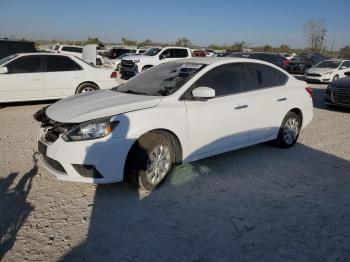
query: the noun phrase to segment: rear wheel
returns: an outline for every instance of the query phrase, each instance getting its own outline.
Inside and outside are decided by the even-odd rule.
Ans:
[[[174,156],[171,141],[165,132],[152,132],[143,136],[135,143],[130,152],[128,158],[126,165],[126,176],[127,180],[136,186],[147,191],[151,191],[160,185],[170,171],[172,167]]]
[[[86,83],[81,85],[77,88],[76,93],[76,94],[88,92],[94,91],[98,90],[98,87],[94,84],[90,83]]]
[[[278,146],[287,148],[293,146],[296,142],[299,136],[302,121],[301,116],[293,112],[288,112],[283,121],[278,134],[276,141],[275,141]]]

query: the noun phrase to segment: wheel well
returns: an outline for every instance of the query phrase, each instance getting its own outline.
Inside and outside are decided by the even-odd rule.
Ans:
[[[142,67],[142,71],[143,70],[153,67],[153,65],[146,65]]]
[[[182,162],[182,147],[180,141],[176,135],[171,131],[166,129],[155,129],[147,132],[140,136],[133,144],[130,148],[124,164],[124,180],[126,179],[125,175],[127,168],[129,157],[132,151],[138,144],[139,139],[145,135],[149,135],[153,133],[163,134],[169,137],[175,151],[173,162],[176,164],[181,164]]]
[[[293,112],[299,116],[301,117],[301,121],[303,121],[303,117],[302,112],[299,108],[294,108],[292,109],[288,112]]]
[[[76,93],[78,89],[81,85],[86,84],[91,84],[96,86],[98,90],[100,89],[98,85],[95,83],[91,81],[86,81],[81,83],[80,83],[76,89],[75,91]]]

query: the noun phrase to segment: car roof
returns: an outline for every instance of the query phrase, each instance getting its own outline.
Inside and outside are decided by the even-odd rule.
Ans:
[[[192,57],[194,58],[189,58],[178,60],[175,62],[182,63],[197,63],[209,65],[210,64],[214,64],[222,62],[226,63],[233,62],[254,62],[263,64],[267,64],[266,62],[259,60],[252,59],[248,58],[234,57]]]
[[[21,56],[36,55],[48,55],[63,56],[75,57],[74,55],[66,54],[57,53],[45,52],[33,52],[29,53],[18,53],[13,55]]]

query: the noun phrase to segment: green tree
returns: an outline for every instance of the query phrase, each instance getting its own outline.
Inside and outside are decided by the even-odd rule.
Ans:
[[[186,47],[190,47],[192,45],[191,41],[187,38],[185,37],[181,37],[183,38],[179,38],[175,43],[176,46]]]
[[[121,37],[122,44],[128,46],[137,46],[137,44],[138,44],[136,40],[134,40],[128,39],[123,37],[122,39]]]
[[[85,45],[90,44],[98,44],[102,43],[99,39],[98,37],[88,37],[88,38],[84,43]]]

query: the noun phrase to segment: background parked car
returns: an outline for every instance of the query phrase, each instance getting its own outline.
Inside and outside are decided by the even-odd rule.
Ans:
[[[20,53],[27,53],[36,52],[36,50],[34,42],[23,41],[5,40],[0,40],[0,59],[8,56],[13,54]]]
[[[9,56],[0,60],[0,102],[28,101],[50,99],[56,99],[79,93],[101,89],[107,89],[120,85],[116,80],[116,73],[114,70],[97,68],[74,56],[50,53],[41,53],[18,54]]]
[[[54,52],[61,54],[66,54],[75,56],[81,59],[83,59],[83,46],[79,47],[80,46],[61,45],[56,45],[54,48]],[[102,65],[103,58],[100,53],[101,53],[101,50],[96,50],[96,55],[97,53],[96,60],[96,65]]]
[[[229,55],[231,57],[242,57],[260,60],[271,63],[283,69],[285,69],[289,62],[290,61],[278,54],[269,53],[259,52],[234,52]]]
[[[196,50],[192,52],[192,57],[206,57],[207,55],[205,51],[201,50]]]
[[[299,56],[292,58],[290,62],[288,64],[286,68],[287,71],[292,74],[300,74],[304,75],[305,71],[320,62],[328,58],[318,53],[304,53]]]
[[[306,81],[309,82],[319,82],[317,83],[326,82],[330,82],[346,76],[345,73],[350,72],[350,60],[325,60],[321,62],[310,68],[305,71],[305,75],[304,76]]]
[[[281,56],[289,60],[291,60],[294,56],[292,54],[286,53],[280,53]]]
[[[332,82],[328,85],[324,95],[324,101],[327,105],[332,106],[350,107],[350,72],[345,72],[346,77],[336,80]]]
[[[178,59],[188,58],[192,56],[189,48],[181,47],[172,47],[168,47],[160,48],[159,47],[149,48],[143,55],[137,56],[128,56],[122,59],[120,66],[120,73],[124,79],[132,77],[141,72],[151,67],[165,62],[172,61]]]

